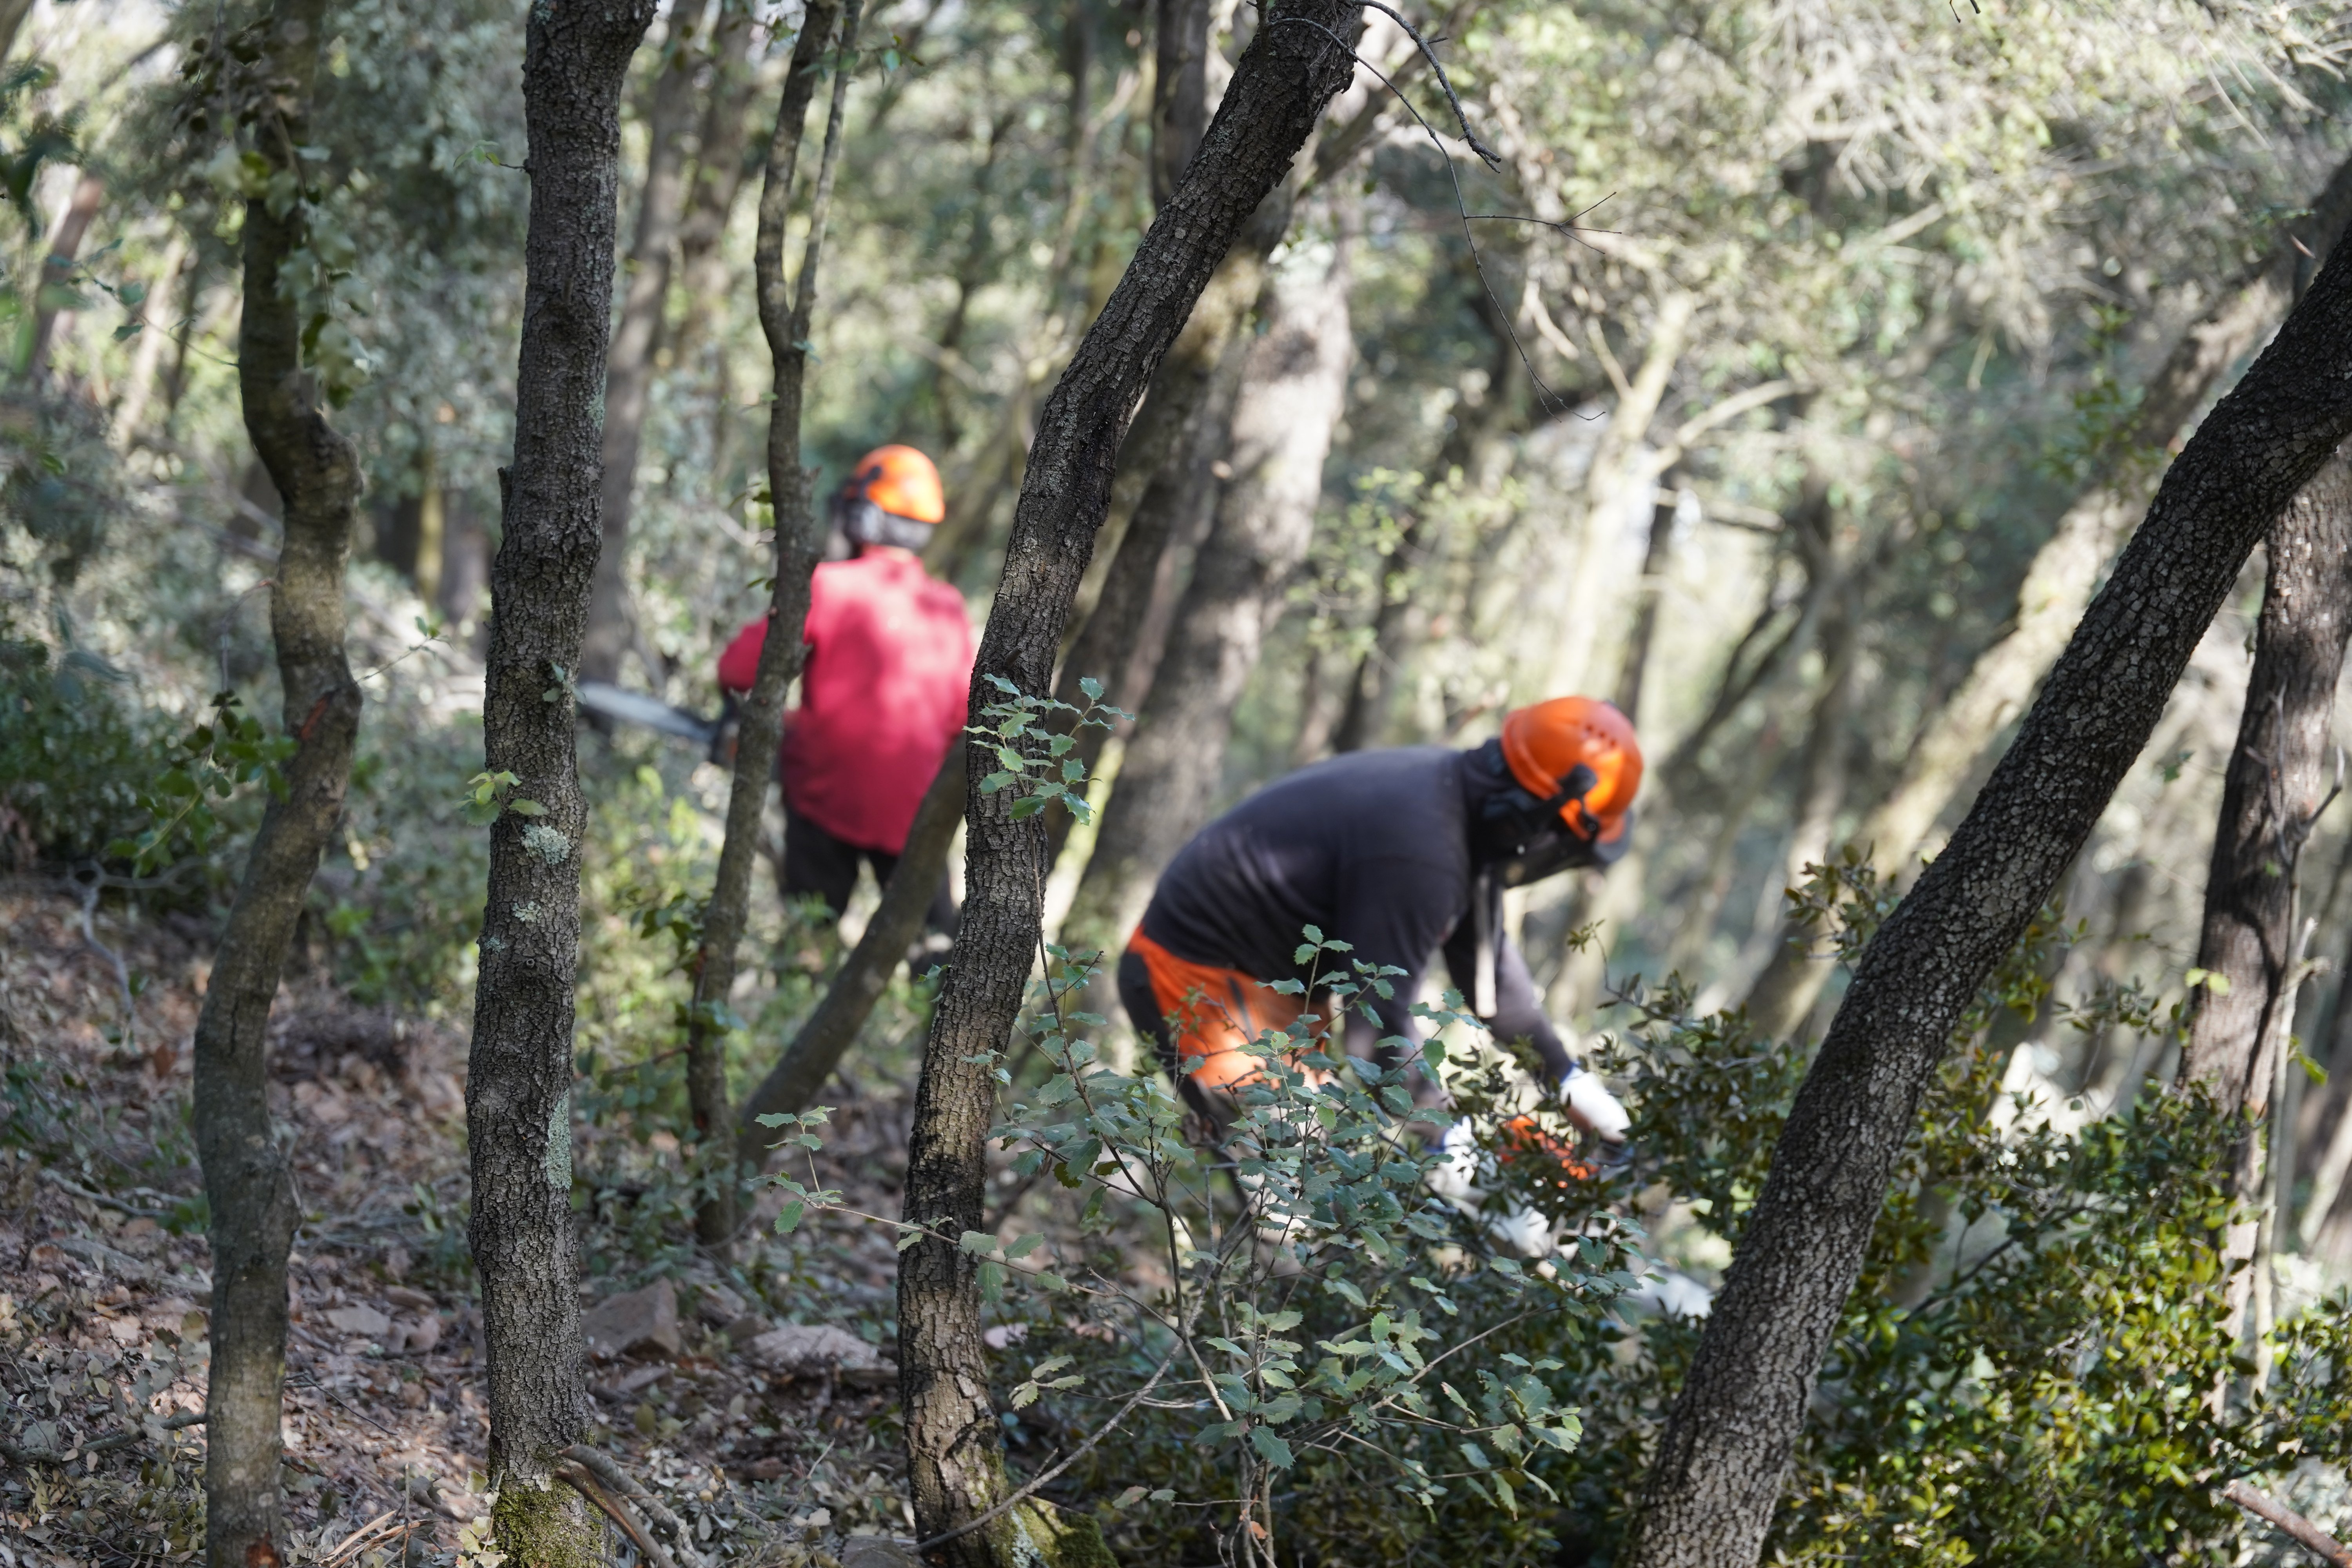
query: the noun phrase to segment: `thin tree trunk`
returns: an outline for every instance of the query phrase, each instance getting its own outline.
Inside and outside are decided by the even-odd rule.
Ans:
[[[936,345],[931,379],[940,454],[951,454],[961,444],[965,427],[958,385],[959,374],[969,374],[961,352],[969,326],[971,301],[993,272],[994,249],[992,239],[991,218],[998,171],[1013,116],[1010,107],[997,110],[985,119],[986,147],[973,177],[971,210],[962,255],[954,273],[956,296]],[[983,60],[982,88],[984,98],[989,85]]]
[[[694,118],[695,35],[703,6],[680,3],[672,9],[646,118],[647,160],[634,237],[625,268],[622,308],[610,346],[606,371],[600,516],[602,541],[579,668],[583,677],[609,682],[617,679],[624,652],[630,644],[631,610],[625,573],[634,487],[685,198],[685,138]]]
[[[742,714],[720,855],[692,970],[696,987],[688,1022],[688,1083],[692,1118],[703,1157],[715,1165],[697,1211],[697,1235],[707,1246],[725,1242],[736,1231],[739,1188],[726,1077],[727,1005],[735,978],[762,816],[778,752],[785,692],[802,668],[813,572],[822,552],[822,532],[812,506],[810,471],[803,466],[801,435],[808,338],[861,0],[813,0],[805,12],[782,93],[762,191],[754,264],[759,313],[774,369],[766,455],[777,548],[768,627]],[[782,266],[784,226],[806,112],[837,16],[841,20],[833,88],[801,268],[788,305]]]
[[[1161,562],[1191,515],[1197,471],[1213,459],[1200,455],[1200,432],[1221,385],[1235,333],[1256,300],[1267,256],[1287,225],[1290,206],[1287,185],[1265,203],[1223,259],[1155,376],[1122,445],[1108,527],[1108,558],[1062,666],[1055,695],[1075,705],[1080,700],[1079,680],[1101,679],[1116,706],[1135,707],[1123,675],[1139,651],[1137,633],[1145,621]],[[1155,12],[1155,70],[1150,124],[1151,195],[1155,207],[1166,204],[1208,124],[1206,74],[1211,12],[1210,0],[1159,0]],[[1092,777],[1110,734],[1093,727],[1077,732],[1075,756]],[[1069,813],[1049,813],[1048,863],[1058,859],[1074,823]]]
[[[1474,484],[1489,483],[1486,454],[1506,433],[1522,428],[1527,406],[1523,384],[1518,378],[1517,346],[1474,269],[1466,289],[1467,301],[1491,337],[1486,395],[1475,410],[1457,405],[1451,430],[1424,474],[1420,500],[1399,538],[1390,572],[1382,574],[1380,600],[1374,610],[1370,643],[1353,669],[1343,705],[1328,738],[1330,751],[1343,752],[1365,748],[1384,731],[1398,684],[1397,678],[1420,626],[1413,579],[1427,570],[1445,542],[1441,534],[1433,532],[1431,494],[1459,472]]]
[[[1038,697],[1048,692],[1067,614],[1108,505],[1118,453],[1130,414],[1228,247],[1292,163],[1328,103],[1353,76],[1354,59],[1332,37],[1352,37],[1359,12],[1342,0],[1276,0],[1243,57],[1202,143],[1041,412],[1000,584],[977,659],[971,700],[973,721],[998,698],[992,677]],[[1001,1436],[989,1398],[975,1260],[957,1246],[961,1232],[984,1224],[985,1133],[993,1118],[995,1085],[989,1064],[1009,1043],[1040,941],[1045,868],[1043,824],[1013,818],[1005,794],[981,794],[975,782],[968,796],[967,904],[927,1046],[910,1143],[905,1215],[927,1235],[902,1255],[898,1294],[901,1386],[913,1499],[919,1534],[933,1539],[986,1513],[1004,1489]],[[970,1568],[1019,1563],[1026,1532],[1014,1511],[934,1549],[930,1561]]]
[[[2352,258],[2338,257],[2325,268],[2268,348],[2172,464],[2142,526],[2087,613],[2011,746],[1948,846],[1875,935],[1792,1108],[1759,1198],[1656,1449],[1628,1568],[1730,1568],[1757,1562],[1827,1343],[1838,1322],[1927,1078],[1942,1059],[1962,1012],[2063,874],[2160,718],[2168,694],[2254,545],[2352,429]]]
[[[341,814],[362,700],[345,658],[344,575],[362,479],[355,444],[333,428],[300,366],[301,321],[278,282],[289,255],[304,242],[304,205],[299,200],[277,214],[264,202],[249,203],[244,220],[245,303],[239,342],[239,384],[247,432],[283,500],[284,545],[271,584],[271,619],[282,688],[281,724],[299,747],[281,770],[286,790],[267,807],[218,950],[194,1035],[194,1130],[211,1216],[212,1348],[207,1386],[206,1563],[213,1568],[278,1562],[281,1402],[289,1316],[286,1266],[299,1215],[285,1151],[268,1112],[267,1024],[310,880]],[[288,148],[304,142],[325,12],[325,0],[279,0],[268,41],[273,79],[282,84],[278,115],[253,142],[274,172],[290,167]]]
[[[32,9],[33,0],[0,0],[0,63],[4,63],[13,52],[21,27]]]
[[[1077,683],[1087,678],[1102,679],[1113,703],[1133,712],[1144,700],[1132,676],[1139,655],[1155,676],[1168,623],[1154,624],[1149,613],[1166,555],[1202,511],[1209,467],[1224,452],[1239,368],[1240,335],[1264,285],[1265,261],[1287,225],[1288,203],[1279,192],[1259,212],[1214,273],[1156,376],[1122,449],[1113,500],[1139,477],[1143,484],[1103,577],[1100,592],[1063,662],[1055,696],[1076,706],[1083,700]],[[1077,731],[1073,753],[1092,776],[1111,731],[1091,727]],[[1048,857],[1058,859],[1075,821],[1067,812],[1054,812],[1048,826]]]
[[[1642,363],[1622,392],[1609,422],[1595,447],[1586,479],[1579,535],[1580,568],[1570,582],[1561,617],[1565,631],[1546,689],[1556,695],[1578,689],[1589,680],[1602,587],[1612,574],[1595,569],[1609,548],[1609,532],[1620,510],[1645,476],[1638,456],[1682,353],[1696,307],[1692,296],[1675,290],[1659,301]]]
[[[132,364],[112,419],[117,444],[127,450],[134,442],[152,395],[166,343],[172,340],[173,308],[186,268],[188,247],[186,235],[175,227],[157,271],[155,283],[143,304],[140,318],[145,323]]]
[[[2254,657],[2234,751],[2229,763],[2209,873],[2197,966],[2225,980],[2227,990],[2202,990],[2181,1061],[2183,1079],[2206,1085],[2221,1106],[2258,1119],[2266,1107],[2271,1074],[2263,1027],[2285,983],[2294,933],[2288,929],[2289,871],[2323,788],[2336,690],[2352,626],[2352,463],[2339,458],[2323,468],[2280,519],[2267,540],[2268,568]]]
[[[1349,240],[1343,235],[1326,277],[1270,285],[1265,332],[1250,343],[1230,423],[1232,475],[1179,608],[1162,668],[1139,718],[1062,935],[1066,946],[1110,951],[1139,918],[1160,870],[1203,820],[1218,781],[1234,709],[1282,606],[1282,592],[1309,547],[1331,432],[1340,416],[1352,351],[1348,300],[1350,279]]]
[[[2295,930],[2300,855],[2323,789],[2335,695],[2352,625],[2352,465],[2338,454],[2305,488],[2270,531],[2264,598],[2239,731],[2227,773],[2209,873],[2197,965],[2227,983],[2202,988],[2182,1057],[2181,1079],[2204,1086],[2225,1110],[2243,1117],[2230,1174],[2237,1196],[2256,1202],[2257,1215],[2225,1227],[2221,1253],[2234,1268],[2228,1285],[2233,1323],[2253,1305],[2256,1365],[2266,1370],[2270,1258],[2277,1228],[2280,1178],[2293,1173],[2282,1100],[2285,1047],[2310,931]]]
[[[775,1065],[746,1101],[739,1118],[737,1159],[740,1166],[755,1171],[763,1164],[772,1136],[756,1120],[761,1115],[805,1110],[856,1039],[887,985],[891,973],[904,962],[937,893],[957,828],[961,825],[966,785],[964,747],[961,739],[951,746],[919,806],[903,849],[877,910],[821,1001]]]
[[[1207,88],[1208,32],[1213,6],[1209,0],[1158,0],[1155,8],[1155,68],[1151,113],[1151,197],[1155,207],[1166,204],[1197,149],[1208,121]]]
[[[46,376],[60,315],[70,314],[54,300],[56,295],[69,294],[74,264],[106,192],[103,183],[95,173],[85,171],[79,176],[65,211],[52,231],[50,247],[43,264],[24,369],[36,383]]]
[[[1664,575],[1668,564],[1679,493],[1671,472],[1661,477],[1658,493],[1654,500],[1637,594],[1633,625],[1628,633],[1614,694],[1614,704],[1633,721],[1638,721],[1662,595]]]
[[[677,232],[677,274],[681,284],[681,308],[672,338],[680,358],[699,347],[715,302],[724,297],[730,284],[722,245],[744,178],[751,100],[758,79],[750,58],[753,16],[749,0],[721,0],[709,50],[712,73],[696,145],[696,162]]]
[[[2144,510],[2157,460],[2204,401],[2217,379],[2258,342],[2263,331],[2289,305],[2315,258],[2327,258],[2352,216],[2352,162],[2340,166],[2315,204],[2305,236],[2290,236],[2263,267],[2186,332],[2147,389],[2127,429],[2119,435],[2095,478],[2070,506],[2027,570],[2012,628],[1977,658],[1965,679],[1930,719],[1898,782],[1862,825],[1854,838],[1889,875],[1902,874],[1987,747],[2021,711],[2080,620],[2098,578],[2130,521]],[[1827,964],[1806,963],[1758,1027],[1784,1033],[1808,1014],[1828,975]],[[1804,933],[1790,927],[1783,938],[1801,942]]]
[[[492,569],[492,616],[484,707],[486,769],[516,776],[511,797],[537,803],[539,816],[507,810],[494,823],[467,1100],[473,1198],[471,1249],[483,1290],[490,1420],[488,1457],[499,1547],[519,1563],[565,1568],[599,1560],[599,1535],[575,1494],[551,1481],[556,1456],[578,1439],[586,1417],[571,1198],[570,1096],[579,921],[580,849],[588,816],[577,773],[572,693],[599,542],[600,422],[614,268],[620,99],[630,59],[656,10],[655,0],[614,0],[601,6],[533,6],[527,21],[524,95],[531,189],[512,466],[501,471],[504,532]]]

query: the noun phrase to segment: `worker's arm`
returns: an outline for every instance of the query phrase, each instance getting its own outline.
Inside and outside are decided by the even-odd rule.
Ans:
[[[719,682],[722,690],[739,693],[748,692],[754,682],[758,662],[764,643],[768,621],[764,616],[744,626],[721,654],[718,667]]]
[[[1500,1042],[1525,1040],[1533,1046],[1544,1064],[1546,1081],[1554,1087],[1570,1117],[1580,1126],[1612,1142],[1623,1140],[1630,1122],[1626,1111],[1598,1079],[1575,1059],[1543,1009],[1523,955],[1507,933],[1494,933],[1494,1011],[1482,1019]],[[1465,996],[1475,996],[1476,937],[1474,920],[1465,916],[1445,942],[1444,954],[1454,985]]]

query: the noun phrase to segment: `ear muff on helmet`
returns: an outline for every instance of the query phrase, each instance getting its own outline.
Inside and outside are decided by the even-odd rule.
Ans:
[[[1643,755],[1631,721],[1612,702],[1581,697],[1562,697],[1518,709],[1506,716],[1498,740],[1510,776],[1529,795],[1552,804],[1570,836],[1591,847],[1603,864],[1619,857],[1626,844],[1632,805],[1643,777]]]
[[[1480,807],[1481,837],[1499,856],[1541,862],[1528,867],[1528,880],[1580,864],[1610,863],[1621,856],[1629,838],[1621,831],[1611,840],[1575,831],[1569,807],[1577,806],[1599,784],[1598,774],[1583,764],[1575,764],[1550,796],[1540,799],[1514,780],[1488,796]]]
[[[898,516],[885,510],[870,500],[845,490],[834,501],[834,521],[843,534],[855,544],[891,546],[917,551],[925,549],[935,535],[933,525]]]

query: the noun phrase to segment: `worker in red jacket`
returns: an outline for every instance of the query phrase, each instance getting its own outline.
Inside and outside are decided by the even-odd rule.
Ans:
[[[1234,1092],[1264,1068],[1255,1044],[1264,1031],[1295,1025],[1310,999],[1272,988],[1275,982],[1310,980],[1307,962],[1334,963],[1300,945],[1305,926],[1350,945],[1345,958],[1401,970],[1390,995],[1367,997],[1379,1024],[1351,1012],[1344,1028],[1351,1055],[1373,1055],[1375,1039],[1418,1037],[1411,1010],[1431,956],[1441,952],[1454,984],[1499,1040],[1527,1042],[1571,1121],[1612,1146],[1626,1138],[1628,1115],[1600,1080],[1579,1063],[1543,1012],[1528,968],[1502,922],[1502,891],[1567,868],[1612,863],[1627,847],[1643,760],[1630,721],[1608,701],[1568,696],[1510,711],[1496,738],[1467,751],[1432,746],[1353,752],[1302,769],[1261,789],[1202,829],[1169,864],[1117,967],[1118,988],[1131,1022],[1155,1044],[1192,1104],[1216,1126],[1231,1121]]]
[[[886,885],[905,844],[917,807],[964,721],[975,645],[962,595],[928,574],[918,554],[944,516],[943,488],[935,464],[915,447],[889,444],[863,457],[832,502],[833,526],[849,554],[815,567],[803,637],[807,646],[799,706],[786,714],[780,762],[787,825],[780,886],[787,900],[816,894],[838,918],[846,907],[862,858]],[[764,618],[744,627],[722,654],[718,668],[721,687],[739,695],[751,687],[768,624]],[[953,907],[943,884],[929,918],[935,930],[952,931]]]

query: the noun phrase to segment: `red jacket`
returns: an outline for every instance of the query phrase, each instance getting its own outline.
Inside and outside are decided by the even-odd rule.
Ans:
[[[917,557],[901,550],[872,549],[856,559],[822,563],[814,571],[803,638],[808,646],[798,708],[787,714],[782,753],[783,791],[789,808],[847,844],[894,854],[902,850],[918,805],[953,738],[965,722],[974,642],[963,598],[954,588],[929,578]],[[746,692],[752,683],[767,626],[764,618],[744,627],[721,656],[718,675],[725,689]]]

